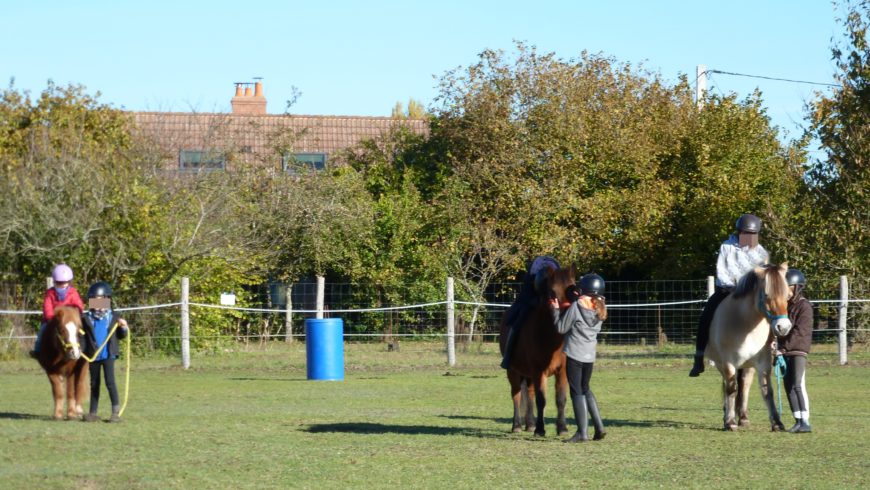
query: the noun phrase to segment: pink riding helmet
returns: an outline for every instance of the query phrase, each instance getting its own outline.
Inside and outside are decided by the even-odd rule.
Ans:
[[[64,264],[58,264],[53,268],[52,273],[52,279],[56,282],[70,282],[73,278],[73,271],[68,265]]]

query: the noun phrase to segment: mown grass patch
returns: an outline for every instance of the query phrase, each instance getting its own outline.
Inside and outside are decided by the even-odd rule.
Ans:
[[[718,374],[713,369],[696,379],[688,378],[689,358],[685,355],[658,356],[639,348],[604,347],[592,381],[609,432],[605,441],[576,445],[563,444],[555,434],[553,401],[548,405],[547,437],[509,433],[511,409],[507,385],[493,344],[473,345],[457,353],[458,365],[448,368],[442,343],[404,342],[398,352],[388,352],[383,344],[347,344],[345,381],[306,381],[304,344],[279,344],[194,358],[191,370],[181,370],[175,358],[133,358],[130,401],[122,424],[49,421],[51,406],[49,384],[32,360],[0,362],[0,488],[283,488],[475,488],[601,486],[620,488],[684,487],[823,488],[866,488],[870,482],[867,468],[870,434],[870,369],[859,353],[851,366],[837,366],[833,350],[822,348],[811,360],[807,378],[814,432],[806,435],[770,434],[760,396],[754,388],[750,407],[753,426],[736,433],[722,433]],[[108,396],[101,393],[101,415],[108,413]]]

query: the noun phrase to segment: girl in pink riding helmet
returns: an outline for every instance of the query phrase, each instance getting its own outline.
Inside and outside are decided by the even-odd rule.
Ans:
[[[55,309],[61,306],[74,306],[78,308],[81,314],[84,310],[84,304],[78,292],[71,284],[74,276],[72,269],[67,265],[62,263],[55,266],[52,271],[52,278],[54,286],[45,291],[43,303],[43,315],[40,328],[35,342],[34,349],[30,353],[31,357],[35,358],[40,349],[41,338],[46,325],[54,316]]]

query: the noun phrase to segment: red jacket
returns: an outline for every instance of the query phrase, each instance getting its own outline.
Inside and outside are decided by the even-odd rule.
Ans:
[[[84,312],[84,304],[77,290],[70,285],[63,302],[59,300],[55,288],[50,288],[45,292],[43,306],[43,322],[48,322],[53,318],[55,309],[61,306],[75,306],[80,310],[80,314]]]

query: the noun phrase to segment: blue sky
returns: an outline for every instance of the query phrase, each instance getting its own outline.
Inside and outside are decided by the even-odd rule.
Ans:
[[[602,54],[658,72],[668,81],[684,74],[694,75],[696,65],[705,64],[709,69],[826,83],[833,82],[832,38],[842,38],[843,26],[835,19],[843,13],[826,0],[767,0],[715,2],[617,0],[613,1],[392,1],[211,1],[205,2],[156,0],[147,2],[91,1],[4,1],[0,34],[0,81],[5,87],[14,76],[16,89],[39,93],[50,78],[59,84],[81,83],[91,92],[101,91],[101,101],[130,110],[229,111],[235,82],[263,76],[269,113],[282,113],[295,85],[302,95],[290,111],[297,114],[388,115],[396,102],[414,98],[428,105],[437,94],[436,79],[452,68],[471,65],[484,48],[512,51],[514,40],[521,40],[567,60],[584,51]],[[712,92],[746,94],[759,87],[773,122],[795,136],[804,117],[804,103],[825,87],[714,74],[708,83]]]

